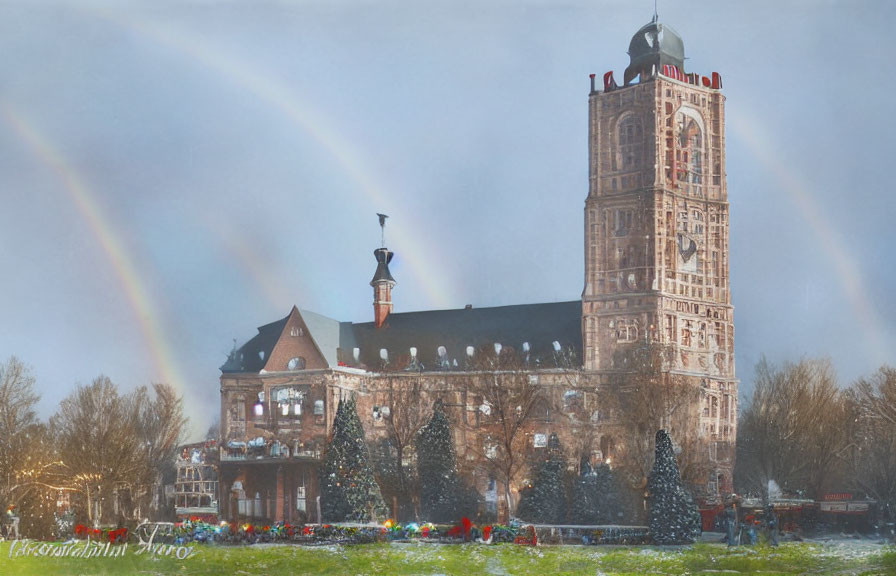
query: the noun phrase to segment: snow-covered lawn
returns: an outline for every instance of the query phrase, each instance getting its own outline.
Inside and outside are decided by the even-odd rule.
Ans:
[[[867,540],[838,540],[784,543],[779,548],[757,547],[727,547],[718,543],[679,547],[575,546],[541,546],[534,548],[514,545],[444,544],[421,542],[342,546],[338,545],[309,547],[290,545],[272,545],[233,547],[217,546],[197,546],[191,556],[181,561],[174,557],[138,555],[131,547],[120,557],[80,558],[60,558],[10,555],[10,543],[0,543],[0,572],[3,576],[71,574],[100,575],[135,574],[259,575],[298,574],[385,574],[391,576],[411,574],[512,574],[545,576],[552,574],[756,574],[850,574],[869,575],[896,574],[896,547]]]

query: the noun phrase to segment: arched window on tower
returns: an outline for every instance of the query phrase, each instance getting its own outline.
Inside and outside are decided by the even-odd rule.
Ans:
[[[676,120],[677,136],[674,163],[675,163],[676,181],[679,187],[686,190],[692,194],[702,195],[705,150],[703,120],[698,111],[683,106],[676,114]]]
[[[633,114],[629,114],[620,121],[618,126],[617,141],[617,150],[616,165],[620,171],[632,171],[641,167],[643,163],[644,141],[644,132],[640,118]]]

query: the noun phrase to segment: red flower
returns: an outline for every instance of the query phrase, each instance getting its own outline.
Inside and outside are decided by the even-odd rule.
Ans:
[[[127,528],[123,528],[118,529],[109,531],[108,534],[109,541],[112,543],[121,542],[125,541],[127,537]]]

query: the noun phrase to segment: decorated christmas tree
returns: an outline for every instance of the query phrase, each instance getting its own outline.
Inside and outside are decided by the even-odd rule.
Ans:
[[[675,544],[692,543],[700,533],[700,517],[693,500],[682,484],[670,437],[664,430],[659,430],[656,435],[655,462],[648,480],[649,529],[654,542],[658,544]]]
[[[552,524],[565,524],[567,511],[566,490],[566,465],[557,435],[551,435],[544,459],[531,468],[534,479],[530,487],[523,490],[516,514],[521,519],[537,523]]]
[[[388,513],[370,465],[368,451],[364,439],[364,432],[357,413],[354,399],[343,399],[338,406],[334,422],[332,434],[326,448],[324,463],[320,473],[321,497],[321,512],[324,520],[332,522],[345,521],[364,522],[384,518]]]
[[[429,522],[453,522],[458,520],[464,515],[470,515],[473,511],[468,509],[464,496],[466,492],[458,474],[455,450],[452,439],[451,426],[442,404],[439,400],[434,406],[432,418],[421,430],[417,439],[417,462],[420,487],[420,497],[421,515]]]
[[[623,508],[620,487],[616,476],[609,466],[601,463],[594,468],[586,464],[582,466],[581,474],[575,481],[571,505],[570,518],[571,523],[584,525],[605,524],[619,524],[620,514]]]

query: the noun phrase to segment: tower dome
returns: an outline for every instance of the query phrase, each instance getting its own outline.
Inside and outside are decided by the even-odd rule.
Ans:
[[[652,20],[637,31],[631,39],[628,52],[630,59],[630,64],[626,69],[624,75],[624,84],[628,84],[636,77],[641,75],[642,80],[662,71],[662,65],[673,65],[683,72],[684,54],[684,45],[681,36],[670,27],[659,22],[655,15]]]

